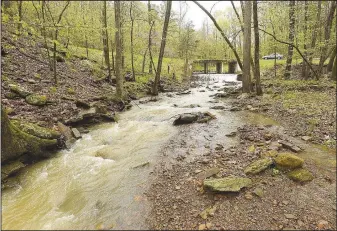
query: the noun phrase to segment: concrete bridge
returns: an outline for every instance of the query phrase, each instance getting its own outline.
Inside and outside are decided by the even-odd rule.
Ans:
[[[219,74],[224,73],[223,68],[224,70],[224,64],[228,64],[228,73],[235,73],[236,69],[237,62],[234,60],[226,60],[206,59],[202,59],[204,60],[198,59],[200,60],[194,60],[192,64],[192,71],[201,73],[200,72],[205,74],[210,73],[215,73]],[[214,69],[216,70],[211,70]]]

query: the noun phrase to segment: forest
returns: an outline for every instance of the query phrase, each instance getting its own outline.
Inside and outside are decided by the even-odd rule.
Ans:
[[[123,229],[172,230],[336,230],[336,74],[337,68],[336,45],[336,1],[135,1],[15,1],[3,0],[1,4],[1,168],[2,230],[44,229],[57,230],[119,230]]]

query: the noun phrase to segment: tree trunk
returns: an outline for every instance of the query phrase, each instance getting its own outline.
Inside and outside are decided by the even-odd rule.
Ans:
[[[324,34],[324,38],[325,40],[324,45],[322,49],[320,59],[317,73],[320,75],[322,74],[322,71],[324,63],[328,56],[326,55],[328,48],[330,38],[332,23],[334,15],[334,13],[336,9],[336,2],[332,0],[328,16],[327,17]]]
[[[116,89],[117,97],[122,100],[123,92],[123,79],[121,74],[122,66],[122,51],[120,33],[121,35],[121,25],[120,21],[121,17],[120,12],[120,1],[114,1],[115,19],[115,30],[116,30],[115,34],[116,54]]]
[[[158,59],[157,69],[153,86],[153,92],[152,90],[153,95],[158,95],[158,87],[160,79],[161,70],[162,66],[162,62],[165,48],[166,43],[166,39],[169,22],[171,11],[172,1],[167,1],[164,24],[163,29],[160,51]]]
[[[107,6],[106,0],[103,1],[102,14],[102,32],[103,48],[105,63],[108,69],[108,81],[111,82],[111,70],[109,56],[109,51],[108,36],[107,23],[107,19],[106,4]]]
[[[51,72],[53,69],[53,67],[51,59],[49,52],[49,50],[47,40],[47,36],[45,24],[45,1],[43,0],[42,3],[41,14],[42,12],[42,34],[44,39],[44,43],[46,48],[48,58],[49,68]]]
[[[329,62],[327,68],[328,72],[332,71],[334,60],[336,56],[336,46],[334,46],[333,50],[329,58]]]
[[[305,0],[304,15],[304,47],[303,45],[304,51],[304,55],[306,59],[307,57],[307,33],[308,25],[307,27],[308,15],[308,2],[309,1]],[[308,68],[303,58],[302,65],[302,75],[305,80],[309,79],[308,78]]]
[[[262,89],[260,81],[260,65],[259,61],[260,45],[259,37],[258,20],[257,0],[254,0],[253,3],[253,10],[254,28],[254,38],[255,42],[254,61],[255,61],[254,74],[256,82],[256,91],[257,95],[262,95]]]
[[[243,92],[245,93],[249,93],[251,88],[250,79],[251,78],[250,73],[250,67],[251,47],[251,15],[252,5],[250,1],[246,1],[244,5],[244,10],[245,14],[244,21],[244,33],[243,54],[243,78],[242,82],[243,86]]]
[[[293,44],[294,42],[294,38],[295,30],[294,32],[295,24],[295,17],[294,13],[295,9],[295,2],[296,1],[293,0],[289,1],[289,40],[288,38],[289,43]],[[288,54],[287,58],[285,71],[284,76],[285,79],[289,79],[291,75],[292,58],[293,54],[293,47],[292,45],[288,45]]]
[[[111,55],[112,65],[112,69],[115,73],[115,69],[114,54],[114,45],[112,39],[110,40],[111,42]]]
[[[88,57],[89,55],[88,44],[87,31],[85,29],[85,39],[86,55],[87,59],[90,57]],[[85,13],[87,12],[84,12],[84,7],[82,3],[81,6],[83,11],[83,15],[82,15],[84,27],[86,27]]]
[[[146,72],[145,71],[146,56],[147,54],[148,48],[146,48],[143,56],[142,67],[142,73]]]
[[[18,27],[18,32],[19,36],[21,34],[22,22],[22,5],[23,1],[19,0],[21,1],[18,1],[18,14],[19,18]]]
[[[56,28],[54,40],[55,40],[53,43],[53,64],[54,80],[56,86],[58,82],[57,78],[56,63],[56,56],[57,45],[56,43],[58,35],[57,37],[57,35],[58,33]]]
[[[336,77],[337,71],[336,72],[337,66],[337,58],[335,58],[334,61],[334,63],[331,75],[331,79],[332,79],[336,81]]]
[[[148,22],[150,26],[149,34],[148,45],[149,53],[150,57],[149,70],[149,74],[152,74],[153,73],[152,68],[153,63],[151,51],[152,41],[152,28],[154,24],[154,22],[152,22],[151,9],[151,4],[149,0],[148,2]]]
[[[309,62],[312,63],[313,55],[313,49],[315,48],[317,37],[318,28],[320,27],[321,8],[321,1],[317,1],[317,10],[316,21],[315,25],[313,29],[312,36],[311,47],[310,45],[311,51],[309,57]]]
[[[130,16],[131,24],[130,37],[130,41],[131,57],[132,74],[132,80],[135,81],[135,77],[134,62],[134,56],[133,37],[134,24],[133,11],[133,3],[131,0],[130,5]]]

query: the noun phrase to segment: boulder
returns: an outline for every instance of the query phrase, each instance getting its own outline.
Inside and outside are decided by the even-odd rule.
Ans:
[[[244,171],[246,175],[247,174],[257,174],[263,171],[268,168],[268,167],[272,165],[273,161],[272,160],[268,158],[263,158],[265,159],[260,159],[251,163],[251,164],[246,167]]]
[[[72,117],[69,119],[64,121],[65,125],[75,126],[79,126],[89,124],[93,124],[101,122],[114,122],[115,120],[114,116],[109,114],[110,113],[99,113],[105,111],[106,107],[104,108],[100,108],[100,107],[96,105],[96,107],[85,110],[80,111],[77,116]]]
[[[298,168],[303,166],[304,160],[297,156],[293,154],[289,153],[281,153],[276,157],[274,159],[277,167],[281,169],[293,169]]]
[[[197,121],[198,119],[198,114],[192,113],[186,113],[179,115],[179,116],[173,123],[173,125],[179,125],[192,123]]]
[[[75,142],[75,140],[72,133],[71,129],[65,125],[60,122],[57,122],[57,124],[58,128],[64,139],[66,148],[70,149],[71,144]]]
[[[7,92],[9,93],[5,93],[4,97],[8,99],[17,99],[21,97],[21,96],[16,93],[12,92]]]
[[[26,97],[26,102],[29,104],[37,106],[42,106],[46,104],[47,102],[47,97],[44,95],[39,95],[31,94]]]
[[[300,168],[291,171],[287,173],[287,176],[291,179],[295,181],[302,182],[310,181],[314,179],[314,177],[311,172],[306,169],[302,168]]]
[[[1,180],[2,180],[16,173],[21,169],[25,167],[25,166],[22,162],[18,161],[15,161],[1,167]]]
[[[29,154],[35,157],[44,157],[49,156],[50,153],[46,152],[54,150],[58,148],[58,143],[57,139],[49,139],[41,138],[31,134],[25,132],[9,120],[4,108],[2,106],[1,111],[1,142],[2,146],[1,155],[1,163],[6,162],[4,161],[15,159],[19,157],[24,154]]]
[[[250,186],[252,182],[251,179],[247,178],[235,177],[224,177],[226,178],[212,179],[205,179],[203,183],[204,187],[213,191],[224,192],[237,192],[241,190],[242,188]]]
[[[76,106],[81,108],[88,109],[90,108],[90,104],[82,100],[76,100],[75,105],[76,103]]]
[[[11,91],[17,94],[21,97],[24,98],[31,94],[32,94],[32,93],[21,87],[17,85],[13,84],[9,84],[9,87]]]

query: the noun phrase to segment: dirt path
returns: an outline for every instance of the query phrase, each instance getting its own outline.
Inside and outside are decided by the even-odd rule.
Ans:
[[[153,176],[153,182],[148,191],[147,196],[152,208],[148,220],[149,228],[154,229],[218,229],[222,230],[245,229],[253,230],[264,229],[270,230],[279,229],[287,230],[320,229],[336,229],[336,167],[335,150],[328,151],[293,137],[288,136],[286,131],[276,123],[257,114],[241,112],[220,111],[221,117],[206,124],[181,125],[179,135],[173,138],[162,151],[162,160],[155,170]],[[266,151],[274,148],[273,145],[280,140],[287,140],[302,148],[302,152],[296,154],[305,160],[304,166],[316,177],[308,183],[297,183],[288,178],[284,172],[275,173],[274,169],[270,168],[260,174],[250,177],[253,182],[252,186],[244,189],[237,193],[212,193],[203,189],[202,180],[199,175],[208,169],[217,168],[221,171],[213,177],[217,178],[231,176],[245,177],[244,168]],[[292,152],[282,147],[278,147],[278,152]],[[238,135],[231,137],[225,136],[235,130]],[[226,106],[226,101],[221,102]]]

